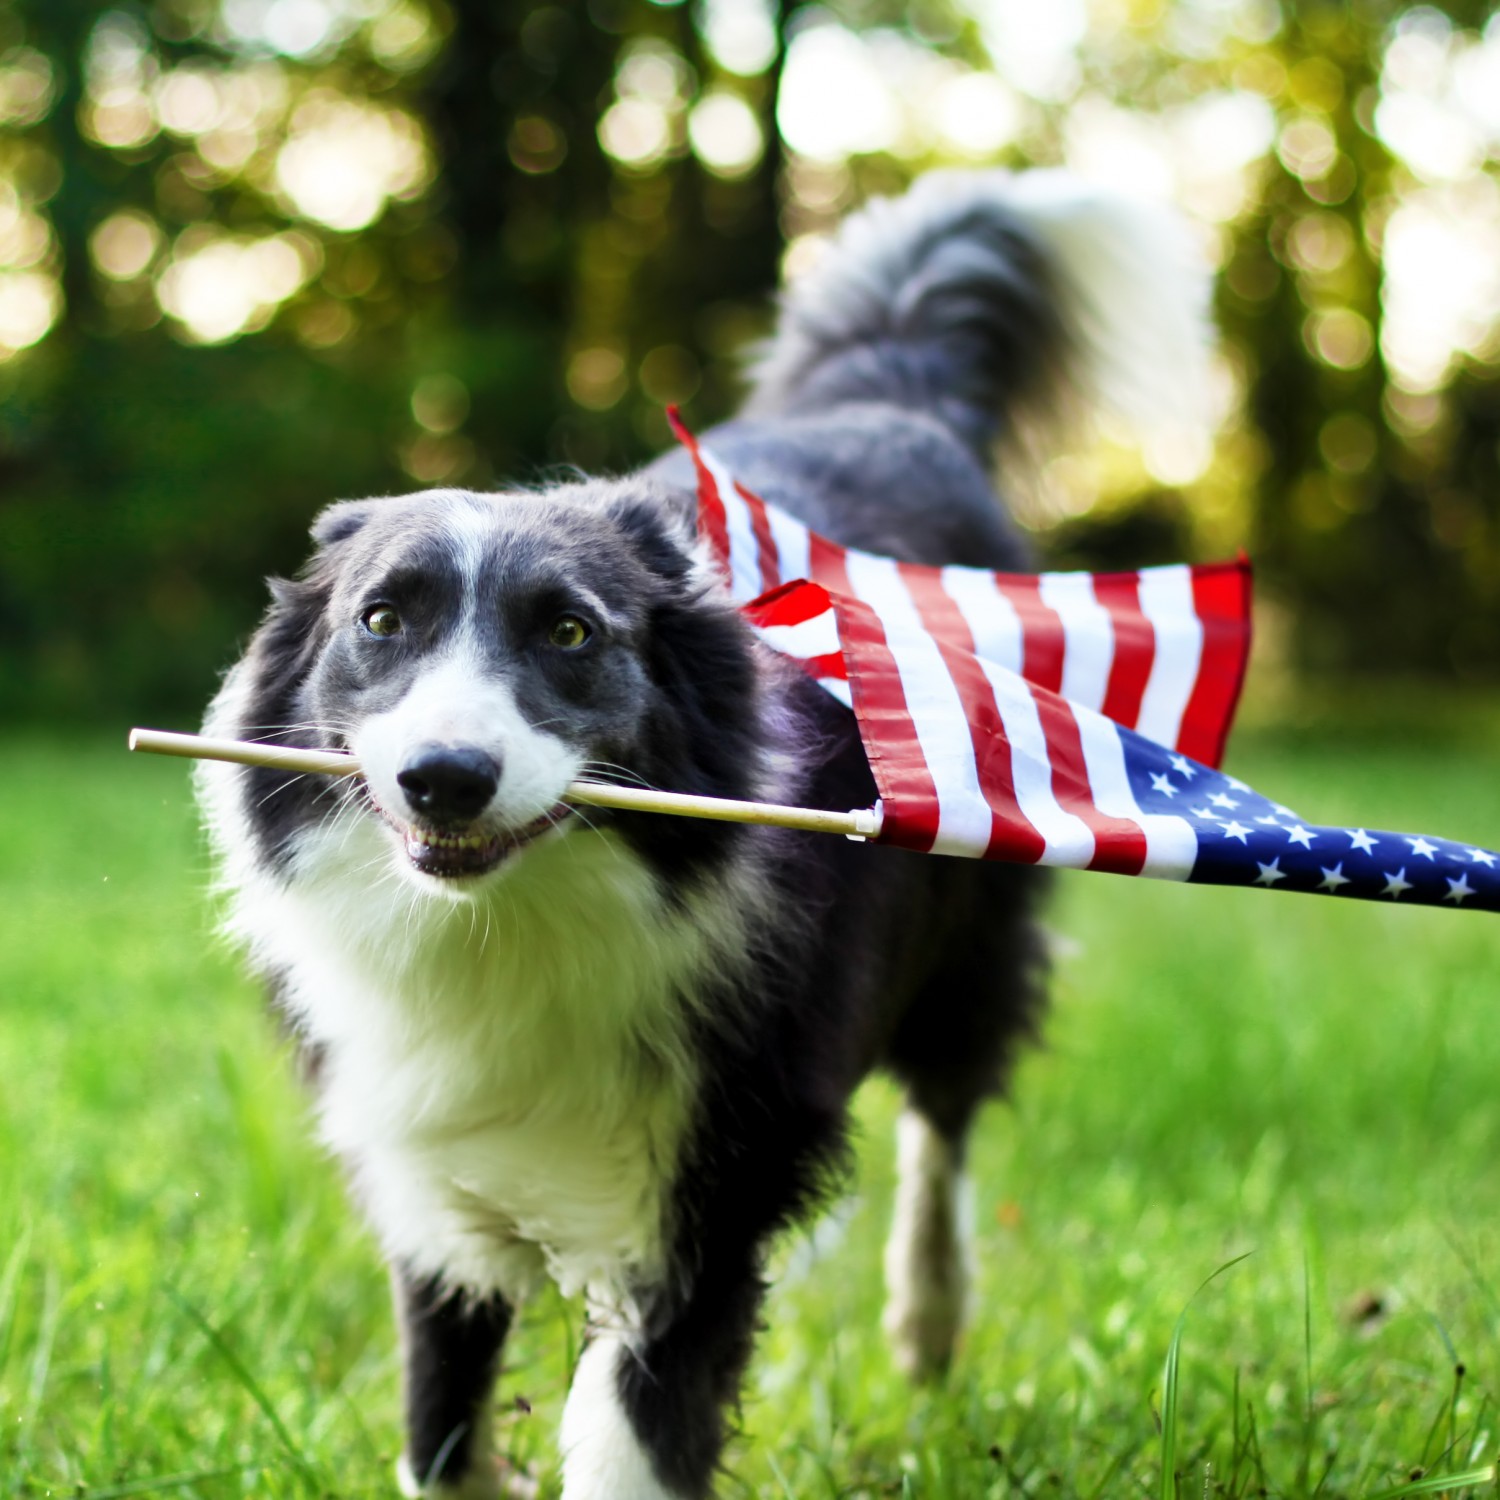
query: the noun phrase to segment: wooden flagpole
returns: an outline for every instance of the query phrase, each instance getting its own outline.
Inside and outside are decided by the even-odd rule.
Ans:
[[[563,795],[565,801],[582,805],[839,834],[858,840],[873,839],[879,835],[883,819],[880,806],[842,812],[683,794],[581,780],[570,783]],[[130,750],[189,758],[208,759],[296,772],[349,776],[360,774],[359,760],[348,754],[207,737],[141,728],[131,729],[127,742]]]

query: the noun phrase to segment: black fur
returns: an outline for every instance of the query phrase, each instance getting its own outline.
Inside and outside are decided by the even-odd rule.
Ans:
[[[474,1439],[481,1426],[498,1367],[500,1351],[512,1320],[512,1310],[497,1294],[479,1300],[463,1296],[431,1278],[415,1278],[399,1267],[393,1269],[393,1284],[403,1332],[408,1464],[419,1481],[453,1481],[466,1474],[474,1457]]]

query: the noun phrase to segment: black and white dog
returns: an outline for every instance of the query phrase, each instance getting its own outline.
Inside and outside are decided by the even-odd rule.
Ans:
[[[486,495],[452,490],[331,506],[314,523],[315,555],[299,580],[274,583],[271,610],[211,708],[207,733],[353,750],[365,769],[357,783],[207,764],[199,786],[240,937],[310,1053],[323,1138],[343,1161],[392,1268],[404,1338],[408,1430],[398,1479],[407,1495],[487,1498],[501,1490],[485,1417],[513,1311],[544,1276],[587,1296],[588,1336],[561,1422],[564,1500],[681,1500],[709,1495],[752,1343],[771,1239],[815,1204],[844,1159],[848,1101],[863,1075],[883,1067],[905,1088],[886,1324],[901,1365],[921,1375],[948,1361],[966,1300],[960,1179],[966,1132],[1039,1014],[1041,980],[1032,870],[899,852],[816,835],[568,808],[562,791],[578,775],[841,809],[869,805],[875,792],[850,713],[759,645],[728,600],[696,539],[693,474],[679,452],[629,477]],[[821,262],[788,294],[744,415],[704,439],[743,483],[839,542],[918,562],[1024,569],[1027,555],[985,477],[992,446],[1083,388],[1138,409],[1147,388],[1189,401],[1201,343],[1202,288],[1170,220],[1054,175],[939,175],[850,219]]]

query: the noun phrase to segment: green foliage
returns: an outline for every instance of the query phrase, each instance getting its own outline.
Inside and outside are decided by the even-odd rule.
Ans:
[[[972,1157],[979,1266],[973,1320],[946,1384],[914,1391],[891,1367],[879,1330],[882,1243],[890,1211],[895,1091],[877,1082],[861,1096],[859,1165],[847,1195],[816,1228],[785,1243],[723,1495],[772,1499],[904,1495],[923,1500],[1151,1495],[1342,1500],[1493,1493],[1499,1303],[1492,1220],[1500,926],[1480,916],[1082,875],[1059,881],[1057,977],[1046,1045],[1023,1058],[1010,1107],[986,1115]],[[400,1421],[394,1337],[379,1259],[318,1147],[285,1050],[233,958],[214,941],[183,765],[127,757],[121,743],[9,740],[0,905],[6,914],[7,997],[0,1066],[0,1493],[22,1500],[152,1494],[291,1500],[388,1495]],[[1496,717],[1461,704],[1436,737],[1394,748],[1351,738],[1336,758],[1284,735],[1254,737],[1231,769],[1320,819],[1368,818],[1495,841],[1488,750]],[[555,1480],[555,1436],[582,1311],[547,1295],[524,1312],[500,1392],[500,1441],[516,1460]]]
[[[1173,187],[1222,270],[1216,308],[1225,334],[1224,414],[1212,463],[1145,457],[1118,443],[1049,465],[1023,512],[1061,564],[1116,566],[1249,549],[1268,595],[1292,612],[1283,650],[1297,666],[1490,675],[1500,666],[1500,420],[1491,292],[1454,292],[1468,323],[1431,329],[1416,355],[1386,254],[1392,225],[1429,236],[1402,285],[1455,286],[1497,256],[1493,127],[1482,98],[1500,36],[1476,4],[1308,6],[1270,0],[1070,0],[1039,10],[967,0],[885,0],[520,3],[479,0],[265,0],[9,0],[0,24],[0,694],[23,715],[192,716],[262,605],[261,575],[298,566],[308,519],[328,499],[442,483],[533,482],[561,463],[617,471],[666,443],[663,403],[680,400],[699,427],[733,410],[742,350],[766,326],[783,248],[794,267],[853,203],[941,163],[1074,164],[1128,183]],[[821,36],[848,39],[790,78]]]

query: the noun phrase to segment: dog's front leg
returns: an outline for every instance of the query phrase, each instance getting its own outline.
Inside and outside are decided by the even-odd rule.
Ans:
[[[402,1494],[427,1500],[495,1500],[504,1492],[491,1445],[490,1400],[502,1346],[512,1318],[510,1306],[498,1294],[476,1299],[443,1287],[438,1280],[415,1278],[396,1268],[393,1281],[402,1336],[407,1433],[406,1446],[397,1469]]]
[[[732,1409],[750,1353],[763,1286],[757,1262],[740,1251],[726,1264],[704,1264],[689,1289],[648,1299],[640,1315],[596,1315],[570,1391],[562,1423],[563,1500],[704,1500],[711,1492]]]

